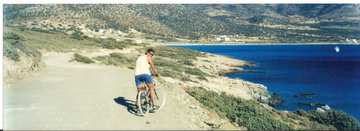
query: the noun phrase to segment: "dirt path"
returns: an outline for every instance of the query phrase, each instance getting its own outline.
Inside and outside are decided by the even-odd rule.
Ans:
[[[46,64],[46,68],[39,72],[33,74],[25,79],[8,83],[4,89],[4,129],[43,129],[41,130],[51,129],[128,129],[208,129],[202,120],[197,116],[206,113],[195,107],[190,107],[178,102],[186,96],[171,96],[177,94],[176,89],[169,88],[164,91],[169,91],[167,103],[162,110],[154,114],[150,114],[145,117],[140,117],[131,113],[135,92],[136,92],[133,81],[133,71],[128,69],[123,69],[111,66],[75,63],[75,62],[70,63],[71,54],[53,54],[45,55],[43,59]]]

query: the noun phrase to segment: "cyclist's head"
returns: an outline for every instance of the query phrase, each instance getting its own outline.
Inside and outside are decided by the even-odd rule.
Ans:
[[[155,52],[154,49],[151,48],[147,49],[147,50],[145,54],[153,56]]]

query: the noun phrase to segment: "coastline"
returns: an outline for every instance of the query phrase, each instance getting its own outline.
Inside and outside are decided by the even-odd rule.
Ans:
[[[130,45],[120,49],[107,49],[103,47],[99,48],[93,44],[94,48],[88,49],[84,47],[74,49],[72,46],[58,46],[62,50],[72,50],[67,53],[63,52],[50,57],[46,54],[43,55],[48,58],[46,63],[50,65],[46,69],[58,69],[59,65],[63,65],[64,69],[73,69],[65,72],[73,76],[75,71],[83,70],[83,72],[77,73],[79,79],[76,82],[75,87],[84,83],[96,82],[93,84],[81,86],[86,88],[82,90],[88,90],[87,86],[96,86],[95,89],[100,90],[107,90],[110,88],[98,88],[103,87],[102,83],[109,85],[109,83],[121,85],[123,97],[134,92],[127,86],[132,84],[123,84],[130,81],[133,77],[133,66],[134,61],[137,56],[143,53],[146,48],[153,47],[158,51],[157,59],[156,63],[158,67],[163,67],[160,73],[163,81],[159,81],[164,87],[163,89],[170,94],[169,101],[173,102],[167,105],[166,109],[170,109],[166,113],[163,118],[156,117],[159,122],[168,122],[168,118],[178,118],[175,116],[168,117],[169,115],[178,114],[178,112],[182,113],[180,116],[188,117],[179,120],[187,122],[193,123],[193,129],[209,129],[216,128],[231,129],[234,123],[241,119],[245,122],[250,122],[259,123],[260,127],[264,127],[263,124],[275,124],[284,123],[295,124],[294,129],[315,129],[310,126],[303,126],[303,120],[310,122],[310,120],[304,116],[300,116],[288,111],[281,111],[274,108],[262,100],[266,100],[271,97],[267,90],[266,86],[241,79],[234,79],[219,75],[221,71],[226,71],[230,72],[250,64],[249,62],[221,55],[209,53],[201,53],[177,49],[156,48],[160,46],[168,46],[165,44],[152,44],[147,45]],[[258,120],[250,120],[244,117],[245,115],[234,112],[228,113],[232,115],[237,114],[236,119],[220,117],[224,112],[217,114],[210,107],[205,109],[204,102],[201,106],[201,100],[197,100],[188,94],[187,89],[197,89],[199,88],[217,93],[217,95],[222,94],[236,97],[236,99],[220,99],[228,101],[227,102],[240,99],[245,101],[245,103],[233,104],[226,105],[235,111],[249,112],[252,118],[256,118]],[[79,53],[91,59],[97,61],[93,64],[85,64],[78,61],[76,62],[70,61],[74,53]],[[111,79],[97,79],[99,73],[103,74],[104,78],[109,76],[107,73],[118,76],[124,83]],[[82,79],[88,77],[87,73],[92,71],[94,80]],[[81,40],[72,40],[68,43],[64,42],[65,44],[74,45]],[[49,34],[49,40],[57,38],[57,34]],[[124,115],[125,120],[134,119],[129,115]],[[254,127],[244,125],[242,122],[234,128],[239,129],[239,126]],[[106,100],[110,100],[107,93],[103,93]],[[63,82],[57,79],[49,79],[53,82]],[[117,91],[109,90],[117,96],[119,95]],[[51,43],[42,43],[42,47],[48,47],[46,45]],[[221,101],[211,101],[207,103],[214,103],[216,102],[225,103]],[[214,97],[210,95],[203,95],[210,99]],[[117,68],[121,68],[120,73],[116,73]],[[117,90],[120,86],[110,86]],[[98,95],[95,100],[103,100]],[[243,105],[250,105],[249,108],[244,108]],[[132,126],[139,122],[135,122],[128,125]],[[71,90],[82,88],[66,88]],[[93,98],[93,94],[89,94],[89,98]],[[257,117],[251,113],[259,113]],[[52,102],[44,105],[57,104]],[[157,128],[162,127],[163,123],[157,126]],[[45,95],[38,95],[44,97],[42,100],[46,99]],[[174,125],[181,125],[174,121]],[[270,114],[265,117],[261,114]],[[25,120],[33,117],[24,117]],[[100,82],[101,86],[94,84]],[[81,100],[79,103],[87,104]],[[35,41],[32,38],[27,41]],[[89,105],[91,109],[95,105]],[[267,121],[272,119],[274,123]],[[266,127],[272,127],[272,125],[266,125]],[[225,127],[230,124],[231,128]],[[98,70],[93,70],[95,66]],[[169,76],[164,76],[167,72]],[[63,84],[53,84],[59,86]],[[219,108],[225,106],[215,106]],[[121,111],[126,113],[126,109]],[[55,49],[48,48],[50,51]],[[316,128],[319,129],[328,129],[326,128]],[[62,90],[65,88],[56,88]],[[67,93],[58,93],[62,95]],[[61,75],[64,73],[56,73]],[[64,82],[68,84],[72,82]],[[59,78],[66,78],[62,76]],[[28,86],[31,84],[24,84]],[[31,82],[37,82],[41,80]],[[104,103],[99,101],[98,103]],[[48,78],[49,76],[43,77]],[[24,36],[29,37],[29,35]],[[17,86],[22,87],[22,85]]]
[[[233,58],[226,56],[205,52],[201,52],[207,55],[200,57],[194,61],[194,66],[209,74],[215,75],[212,77],[207,77],[208,80],[213,82],[209,83],[208,81],[197,81],[200,83],[184,82],[188,85],[194,87],[202,87],[209,90],[220,93],[223,92],[227,94],[231,95],[247,100],[257,100],[261,97],[267,99],[270,97],[266,86],[258,83],[255,83],[241,79],[237,79],[231,78],[225,76],[226,74],[244,71],[242,67],[249,66],[253,66],[254,64],[247,61]]]
[[[234,42],[224,43],[218,42],[220,43],[186,43],[174,42],[170,42],[168,43],[164,43],[165,46],[230,46],[239,45],[244,46],[261,45],[294,45],[360,45],[360,43],[305,43],[307,44],[301,43],[236,43]]]
[[[207,53],[206,51],[207,56],[205,58],[210,66],[208,67],[198,63],[202,61],[201,57],[197,60],[195,65],[204,69],[210,69],[214,67],[218,70],[212,71],[220,74],[213,78],[208,78],[208,80],[212,82],[204,81],[197,81],[200,83],[184,82],[183,86],[187,86],[185,89],[189,94],[195,98],[201,103],[211,109],[214,110],[220,114],[227,113],[231,117],[227,117],[238,126],[243,124],[233,120],[231,116],[235,113],[235,114],[240,112],[244,113],[248,111],[247,109],[242,109],[242,105],[247,105],[246,102],[225,107],[213,106],[217,101],[221,106],[228,101],[234,102],[230,99],[227,96],[238,98],[237,101],[242,101],[253,102],[254,106],[249,109],[251,110],[256,110],[256,113],[250,111],[251,117],[264,118],[262,114],[269,114],[268,122],[257,121],[253,123],[248,121],[245,121],[252,124],[245,126],[248,129],[257,129],[257,127],[249,126],[252,125],[261,123],[260,128],[264,124],[273,123],[269,121],[277,121],[276,124],[281,124],[287,125],[290,127],[274,127],[274,129],[299,130],[310,130],[308,129],[316,130],[357,129],[358,119],[349,114],[333,109],[326,104],[322,106],[317,107],[316,110],[311,110],[307,111],[301,110],[294,111],[278,109],[272,106],[282,99],[271,93],[265,85],[256,83],[238,78],[231,78],[224,76],[228,73],[243,71],[241,67],[245,66],[250,63],[245,61],[217,54]],[[349,121],[345,121],[332,119],[332,117],[346,118]],[[221,61],[214,61],[214,57],[224,59]],[[242,118],[243,114],[241,115],[237,115],[236,118],[246,119],[249,117]],[[348,125],[340,124],[333,124],[336,123],[353,123]],[[226,71],[226,74],[221,75],[219,71]],[[225,62],[236,62],[237,60],[238,64],[231,64]],[[325,119],[334,123],[323,122],[324,118]],[[241,70],[234,70],[234,66],[240,69]],[[209,93],[214,91],[216,95]],[[220,103],[218,100],[225,100]],[[234,108],[234,110],[229,110],[229,108]],[[264,128],[269,128],[272,126]]]
[[[247,66],[245,65],[237,65],[233,66],[229,65],[229,67],[234,67],[232,68],[227,68],[225,71],[225,69],[220,72],[222,73],[219,73],[219,79],[222,76],[226,77],[227,74],[242,72],[246,72],[246,70],[242,69],[243,66]],[[323,106],[316,106],[316,107],[314,106],[317,111],[322,111],[322,108],[331,108],[329,107],[330,103],[323,103]],[[243,61],[244,61],[244,60],[233,58],[232,58],[228,56],[224,56],[220,54],[212,53],[204,52],[215,56],[222,57],[226,57],[232,59]],[[263,89],[265,89],[267,93],[268,94],[266,95],[271,97],[272,91],[271,93],[269,89],[268,91],[266,87],[267,86],[263,85],[265,88]],[[285,109],[285,110],[280,109],[275,109],[277,110],[288,111],[292,111],[294,110],[289,110]],[[244,80],[240,78],[229,78],[232,79],[239,79],[244,81],[248,81],[246,80]],[[197,44],[200,45],[200,46],[205,44]],[[235,67],[240,67],[238,68],[233,68]],[[347,112],[347,113],[351,114],[348,112]],[[191,46],[193,45],[188,45]],[[198,51],[200,50],[195,50]],[[337,110],[339,109],[334,109]],[[303,43],[302,45],[304,45]],[[176,47],[175,45],[174,47]],[[201,50],[200,52],[202,52]],[[252,66],[251,64],[250,66]],[[275,91],[274,93],[276,93]]]

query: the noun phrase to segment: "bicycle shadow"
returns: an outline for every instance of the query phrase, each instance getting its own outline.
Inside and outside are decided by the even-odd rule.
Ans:
[[[138,115],[136,107],[134,103],[135,103],[135,101],[126,99],[127,98],[121,97],[116,97],[118,98],[114,98],[114,101],[118,104],[126,107],[128,112],[137,116],[141,116],[139,115]]]

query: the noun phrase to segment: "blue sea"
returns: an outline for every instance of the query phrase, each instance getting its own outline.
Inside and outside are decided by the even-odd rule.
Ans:
[[[264,84],[270,92],[274,92],[280,95],[286,101],[275,108],[282,110],[287,110],[294,111],[300,109],[308,110],[317,108],[307,105],[303,103],[316,103],[327,104],[332,108],[346,112],[360,119],[360,45],[338,45],[241,45],[207,46],[202,45],[194,46],[176,46],[179,47],[188,48],[201,51],[228,56],[234,58],[248,61],[257,65],[253,67],[245,67],[249,72],[228,74],[227,77],[244,79],[252,82]],[[310,97],[299,97],[301,94],[308,94]]]

